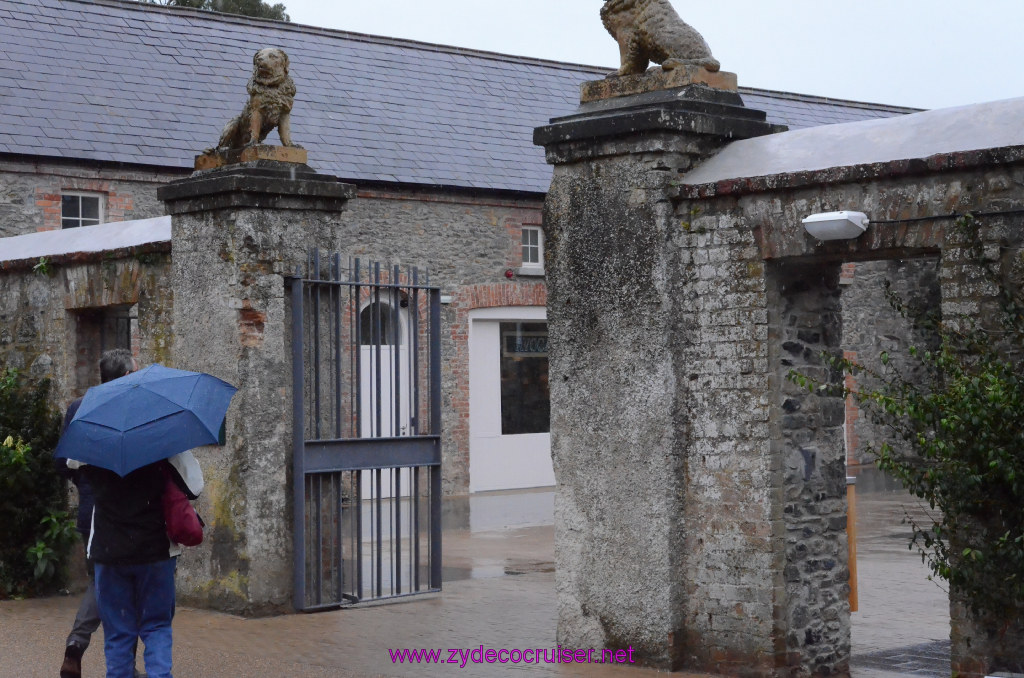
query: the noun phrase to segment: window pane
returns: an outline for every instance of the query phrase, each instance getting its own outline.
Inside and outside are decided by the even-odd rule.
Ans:
[[[82,218],[80,225],[85,226],[97,225],[100,223],[98,219],[86,219]]]
[[[529,246],[525,245],[522,248],[522,259],[523,263],[537,263],[537,258],[536,254],[535,249]]]
[[[388,303],[372,303],[362,310],[360,317],[360,345],[367,346],[390,345],[394,343],[393,327],[392,323],[393,317],[393,309]],[[398,341],[401,343],[401,336]]]
[[[98,223],[99,217],[99,197],[80,196],[81,200],[81,214],[84,219],[91,219]]]
[[[64,229],[78,227],[80,224],[79,220],[75,219],[68,219],[64,218],[66,219],[62,219],[62,228]]]
[[[537,265],[541,264],[541,229],[530,227],[524,227],[522,231],[522,259],[524,264],[533,265]]]
[[[80,210],[80,203],[79,196],[73,195],[62,195],[62,217],[67,218],[77,218],[81,215]]]
[[[548,342],[547,323],[500,323],[501,351],[500,352],[502,435],[534,433],[545,433],[549,431],[550,413],[548,378]]]

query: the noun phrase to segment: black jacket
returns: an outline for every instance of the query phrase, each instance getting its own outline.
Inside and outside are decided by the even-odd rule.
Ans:
[[[134,565],[145,564],[169,558],[170,542],[166,533],[162,504],[164,481],[161,465],[170,469],[170,464],[162,461],[139,468],[122,478],[112,471],[92,466],[83,467],[82,473],[92,486],[95,500],[92,535],[88,548],[88,557],[98,563],[109,565]]]

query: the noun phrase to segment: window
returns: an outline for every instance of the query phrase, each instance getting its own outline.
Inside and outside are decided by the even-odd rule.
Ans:
[[[71,193],[63,193],[62,199],[61,225],[63,229],[94,225],[102,223],[102,196],[97,194]]]
[[[540,227],[532,227],[524,226],[522,229],[522,264],[523,268],[536,269],[543,269],[544,264],[543,255],[543,235]]]
[[[360,346],[385,346],[403,343],[401,333],[396,338],[393,323],[395,319],[393,306],[384,301],[370,303],[360,312]]]
[[[545,433],[549,431],[550,405],[548,378],[548,337],[547,322],[500,323],[501,357],[501,414],[503,435],[534,433]]]

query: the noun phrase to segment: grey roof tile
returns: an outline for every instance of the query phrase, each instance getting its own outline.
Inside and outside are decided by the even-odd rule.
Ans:
[[[0,99],[0,149],[6,152],[188,168],[195,155],[215,142],[223,126],[243,105],[251,55],[260,47],[277,44],[289,53],[298,90],[292,128],[296,141],[307,147],[316,169],[354,180],[401,181],[535,192],[546,192],[551,177],[542,149],[532,146],[532,128],[576,109],[580,82],[604,77],[611,68],[586,67],[274,22],[116,0],[0,0],[0,90],[10,94]],[[796,128],[908,113],[908,109],[746,89],[741,91],[748,106],[767,111],[769,120]],[[73,68],[66,59],[70,49],[77,53]]]

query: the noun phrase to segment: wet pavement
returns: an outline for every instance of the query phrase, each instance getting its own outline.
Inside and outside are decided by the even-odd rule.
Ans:
[[[403,602],[321,613],[252,619],[180,607],[175,622],[175,677],[180,678],[240,677],[245,676],[303,678],[363,676],[479,676],[522,675],[609,678],[641,678],[658,675],[657,671],[620,665],[532,664],[394,664],[388,649],[443,648],[442,659],[450,659],[449,648],[555,649],[556,602],[554,595],[552,493],[548,491],[478,495],[471,500],[452,501],[446,508],[444,592]],[[901,524],[906,498],[866,474],[858,492],[858,529],[859,611],[853,614],[853,678],[880,678],[898,675],[949,676],[948,641],[948,606],[944,592],[927,579],[927,570],[918,555],[906,549],[907,526]],[[78,602],[74,596],[0,603],[0,678],[52,678],[57,675],[64,640]],[[100,633],[84,658],[85,678],[104,675]]]
[[[951,675],[949,656],[949,606],[947,593],[939,584],[928,579],[930,572],[917,551],[907,550],[912,528],[906,523],[907,517],[927,518],[927,509],[915,498],[898,489],[893,481],[885,479],[873,468],[859,474],[857,486],[857,560],[859,591],[859,611],[852,613],[852,644],[851,675],[855,678],[881,678],[896,674],[935,677]]]

